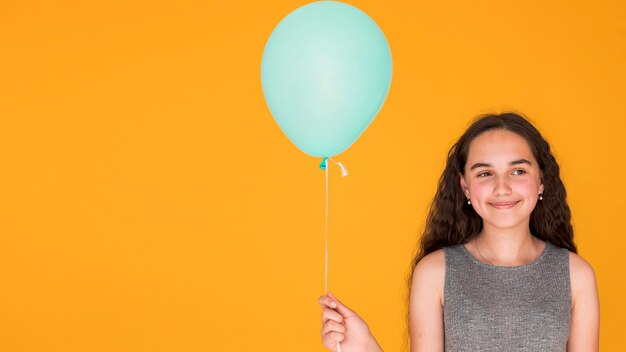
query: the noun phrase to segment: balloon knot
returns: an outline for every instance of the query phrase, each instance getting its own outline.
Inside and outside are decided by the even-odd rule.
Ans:
[[[344,177],[348,176],[348,172],[346,168],[344,167],[342,163],[338,162],[331,158],[327,157],[325,157],[320,164],[320,169],[325,170],[328,166],[328,160],[329,160],[337,164],[341,169],[342,177]]]
[[[320,169],[325,170],[326,170],[327,167],[327,163],[328,157],[325,157],[322,161],[319,166]]]

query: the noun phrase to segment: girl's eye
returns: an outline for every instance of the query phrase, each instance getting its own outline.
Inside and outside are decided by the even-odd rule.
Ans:
[[[517,169],[513,171],[513,174],[516,175],[521,175],[525,173],[526,173],[526,171],[522,169]]]
[[[477,175],[479,177],[486,177],[491,175],[491,173],[487,171],[483,172],[482,172]]]

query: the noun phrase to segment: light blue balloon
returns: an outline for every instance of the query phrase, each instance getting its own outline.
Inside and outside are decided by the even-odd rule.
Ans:
[[[341,153],[351,146],[369,125],[381,108],[389,91],[392,75],[392,61],[390,49],[384,34],[374,21],[365,13],[353,6],[338,1],[320,1],[305,5],[293,11],[280,22],[269,37],[264,50],[261,66],[261,78],[264,95],[271,113],[282,130],[297,147],[307,154],[318,157],[331,157]]]

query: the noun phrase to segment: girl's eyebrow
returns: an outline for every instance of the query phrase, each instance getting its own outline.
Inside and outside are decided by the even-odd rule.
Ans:
[[[519,159],[517,160],[512,161],[508,164],[511,165],[528,164],[529,166],[532,165],[531,162],[525,159]],[[490,167],[493,165],[486,163],[475,163],[470,167],[470,171],[480,167]]]

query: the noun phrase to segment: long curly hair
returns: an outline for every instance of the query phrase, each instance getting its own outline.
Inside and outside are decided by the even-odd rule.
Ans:
[[[467,243],[479,234],[483,226],[482,219],[468,203],[459,183],[459,176],[464,174],[465,167],[471,142],[478,136],[487,131],[501,129],[516,133],[527,141],[539,166],[544,189],[543,200],[537,203],[530,216],[530,231],[535,237],[576,253],[577,249],[573,241],[573,233],[570,210],[566,200],[566,190],[559,174],[560,170],[547,142],[533,125],[524,117],[516,113],[508,112],[500,114],[492,114],[477,116],[465,132],[451,148],[448,155],[445,169],[438,182],[437,190],[428,213],[424,229],[414,258],[411,263],[408,278],[409,294],[414,270],[420,260],[430,253],[447,246]],[[407,295],[407,320],[408,324],[408,293]]]

